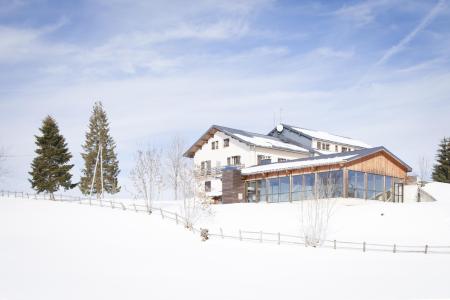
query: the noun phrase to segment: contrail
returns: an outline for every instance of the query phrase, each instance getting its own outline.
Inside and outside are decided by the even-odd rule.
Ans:
[[[445,6],[445,0],[440,0],[428,13],[415,28],[398,43],[387,50],[381,58],[375,63],[375,67],[383,64],[384,63],[403,49],[405,45],[409,43],[414,37],[428,25]]]

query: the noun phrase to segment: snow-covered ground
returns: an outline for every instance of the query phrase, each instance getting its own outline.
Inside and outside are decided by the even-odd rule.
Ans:
[[[334,240],[390,244],[417,245],[443,245],[450,246],[450,184],[436,183],[429,183],[424,189],[439,200],[435,202],[416,202],[396,203],[355,199],[337,199],[335,205],[326,236],[327,240]],[[302,201],[292,203],[250,203],[219,205],[212,205],[213,215],[198,221],[197,226],[209,229],[217,233],[221,227],[226,234],[238,235],[239,230],[275,232],[297,235],[301,234],[300,221]],[[156,205],[172,211],[180,211],[181,202],[157,202]]]
[[[0,299],[240,299],[450,299],[450,255],[370,252],[309,248],[299,246],[264,244],[217,239],[201,242],[200,237],[154,214],[150,216],[133,212],[68,203],[7,198],[0,200]],[[444,201],[447,195],[444,191],[442,201],[426,203],[391,204],[375,202],[357,203],[341,201],[333,218],[330,236],[354,240],[368,237],[385,242],[391,239],[414,242],[434,241],[449,244],[450,201]],[[298,230],[295,205],[249,204],[214,206],[215,216],[203,222],[232,229],[239,227],[278,230],[274,225],[280,225],[279,230]]]

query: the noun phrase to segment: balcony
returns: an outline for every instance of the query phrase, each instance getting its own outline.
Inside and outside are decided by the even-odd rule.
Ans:
[[[198,177],[221,177],[222,175],[223,170],[229,167],[240,169],[244,168],[245,166],[244,164],[241,164],[237,165],[233,165],[217,167],[207,168],[201,169],[200,167],[196,168],[195,172],[195,176]]]

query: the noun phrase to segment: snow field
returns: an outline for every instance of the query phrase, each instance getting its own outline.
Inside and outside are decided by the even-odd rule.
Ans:
[[[450,288],[448,281],[450,274],[450,255],[401,254],[345,251],[252,243],[215,239],[202,243],[199,237],[157,215],[148,215],[69,203],[15,199],[0,199],[0,299],[201,299],[330,299],[413,299],[450,297]]]

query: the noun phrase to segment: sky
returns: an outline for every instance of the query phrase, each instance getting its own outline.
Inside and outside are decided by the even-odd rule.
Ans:
[[[279,122],[353,137],[375,146],[383,145],[417,170],[420,158],[425,157],[433,164],[437,146],[442,138],[450,135],[450,1],[377,0],[373,1],[284,1],[262,0],[235,1],[127,0],[55,1],[37,0],[0,0],[0,146],[9,154],[5,163],[8,173],[0,179],[0,189],[29,191],[28,174],[35,150],[34,139],[45,116],[50,115],[56,119],[73,155],[74,179],[78,182],[83,163],[80,153],[94,101],[102,101],[109,117],[112,135],[116,142],[121,171],[122,194],[134,193],[129,177],[135,151],[148,145],[165,147],[173,136],[180,135],[190,146],[212,123],[266,134]]]

